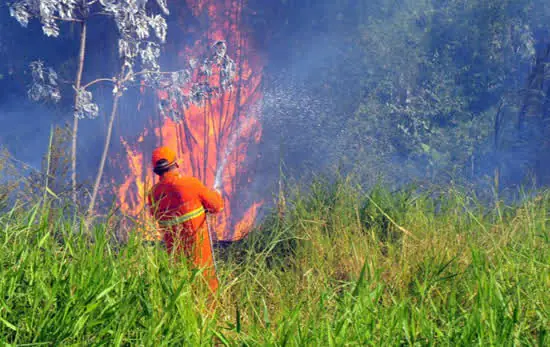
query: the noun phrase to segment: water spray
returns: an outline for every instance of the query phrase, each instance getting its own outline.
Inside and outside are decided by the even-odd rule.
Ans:
[[[223,172],[227,164],[229,156],[235,148],[237,141],[240,136],[242,132],[249,124],[252,118],[251,115],[255,112],[247,112],[247,115],[244,121],[240,125],[236,131],[232,133],[231,137],[228,142],[228,144],[225,149],[224,153],[215,175],[214,188],[219,191],[222,185]]]
[[[236,145],[238,137],[240,136],[243,130],[248,124],[252,116],[247,116],[245,120],[239,127],[232,135],[224,152],[223,157],[215,175],[215,179],[213,188],[220,192],[222,184],[222,175],[225,168],[227,164],[229,156],[234,149]],[[209,231],[209,237],[212,249],[213,249],[213,236],[216,235],[213,226],[213,216],[207,214],[207,223]],[[214,267],[216,271],[216,277],[217,275],[217,270],[216,261],[214,257],[214,251],[213,256]]]

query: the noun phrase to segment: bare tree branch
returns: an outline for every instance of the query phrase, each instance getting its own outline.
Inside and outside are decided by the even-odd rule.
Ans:
[[[113,78],[98,78],[81,87],[82,89],[86,89],[89,87],[94,85],[95,84],[102,82],[110,82],[115,83],[115,79]]]
[[[63,18],[55,16],[52,16],[52,19],[60,21],[69,22],[83,22],[83,20],[76,18]]]

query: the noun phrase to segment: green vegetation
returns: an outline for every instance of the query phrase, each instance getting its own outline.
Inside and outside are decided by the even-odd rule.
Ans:
[[[247,239],[224,248],[218,253],[221,287],[216,308],[209,311],[209,301],[197,272],[188,270],[184,264],[170,260],[160,245],[145,245],[133,236],[123,246],[105,236],[114,234],[114,222],[97,225],[90,238],[72,227],[78,223],[43,205],[16,208],[0,217],[0,342],[9,344],[82,345],[209,345],[213,343],[232,345],[301,345],[321,346],[340,345],[550,345],[550,222],[550,192],[542,192],[513,207],[497,203],[488,208],[458,189],[419,194],[411,189],[393,193],[377,188],[366,194],[348,182],[327,183],[320,181],[312,184],[307,194],[296,192]]]
[[[272,2],[284,4],[267,9],[263,0],[249,0],[269,22],[258,24],[258,32],[266,27],[276,32],[269,37],[269,45],[288,47],[293,68],[302,72],[303,86],[291,90],[311,96],[311,100],[294,96],[281,107],[275,119],[282,125],[279,131],[283,161],[293,164],[294,175],[308,180],[303,171],[324,172],[326,168],[342,161],[344,166],[365,177],[383,173],[386,178],[400,183],[412,177],[445,183],[461,175],[473,183],[497,175],[504,186],[520,185],[535,178],[540,185],[550,183],[550,170],[544,159],[550,155],[550,145],[546,140],[550,135],[550,44],[550,8],[545,0],[441,0],[305,1],[289,0]],[[309,114],[311,105],[322,104]],[[276,65],[278,60],[272,59],[268,64]],[[293,158],[301,158],[297,164]]]

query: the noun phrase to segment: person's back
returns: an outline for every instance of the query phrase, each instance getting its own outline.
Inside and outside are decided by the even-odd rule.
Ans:
[[[175,154],[162,146],[153,153],[153,160],[155,167],[155,172],[160,175],[160,180],[151,190],[149,197],[150,212],[159,223],[168,252],[179,254],[184,253],[197,266],[210,268],[205,271],[207,275],[210,286],[214,291],[218,286],[213,267],[213,252],[207,226],[206,213],[219,213],[223,208],[223,198],[218,192],[208,189],[197,178],[181,176],[175,169],[179,166],[175,162]],[[165,169],[159,170],[163,165]]]

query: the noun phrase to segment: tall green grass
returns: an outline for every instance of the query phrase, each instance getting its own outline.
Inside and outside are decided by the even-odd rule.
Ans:
[[[15,209],[0,218],[0,343],[16,345],[213,345],[333,346],[348,345],[550,345],[550,192],[542,192],[513,207],[499,204],[489,209],[458,189],[419,194],[411,190],[392,193],[378,187],[366,193],[346,181],[330,184],[320,181],[312,184],[307,194],[294,192],[282,214],[273,212],[247,239],[217,250],[221,286],[213,309],[199,271],[190,269],[182,262],[169,258],[160,245],[146,245],[134,236],[121,246],[112,240],[115,232],[109,224],[96,225],[92,235],[74,232],[75,222],[41,204],[29,209]]]

